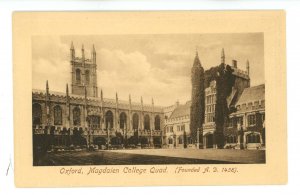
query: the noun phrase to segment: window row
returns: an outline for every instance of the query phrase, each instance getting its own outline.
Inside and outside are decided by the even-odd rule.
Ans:
[[[185,125],[177,125],[176,127],[176,131],[179,132],[184,132],[185,130]],[[166,129],[166,133],[173,133],[174,131],[173,130],[173,126],[167,126]]]
[[[42,123],[42,109],[40,104],[34,103],[32,109],[33,125],[41,125]],[[63,117],[62,108],[58,105],[56,105],[53,109],[53,113],[54,125],[61,125],[63,124],[63,120],[62,115]],[[95,129],[100,128],[100,125],[102,121],[101,120],[100,116],[94,115],[90,115],[92,116],[88,116],[87,121],[89,125],[90,128]],[[105,114],[105,128],[108,129],[114,128],[114,117],[112,111],[107,111]],[[75,107],[72,112],[73,116],[73,125],[76,126],[80,126],[81,124],[81,117],[82,113],[79,107]],[[127,115],[123,112],[122,112],[119,117],[118,126],[119,124],[121,129],[126,129],[127,127]],[[139,119],[139,115],[135,112],[132,117],[132,125],[134,130],[140,129],[141,127]],[[146,114],[143,119],[144,130],[150,130],[150,115]],[[161,121],[159,115],[156,115],[154,119],[154,126],[155,130],[160,130],[160,125]]]
[[[207,95],[206,98],[206,104],[212,104],[216,102],[216,98],[215,94],[211,95]]]

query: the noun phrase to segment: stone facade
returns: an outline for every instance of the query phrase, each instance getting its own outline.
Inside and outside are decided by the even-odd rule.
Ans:
[[[81,59],[75,56],[75,50],[72,43],[70,51],[71,79],[71,94],[67,83],[65,93],[51,91],[47,80],[45,90],[32,90],[32,110],[33,140],[35,148],[42,147],[57,146],[96,145],[103,148],[137,148],[221,148],[256,149],[265,147],[265,118],[264,85],[250,87],[250,71],[249,60],[246,64],[246,72],[237,67],[237,61],[233,60],[231,65],[225,64],[225,53],[222,49],[221,61],[220,65],[204,71],[197,52],[194,60],[191,77],[192,83],[192,99],[184,104],[177,102],[173,105],[166,107],[155,106],[153,101],[149,104],[144,104],[142,96],[140,102],[132,102],[130,94],[127,100],[119,100],[117,92],[114,99],[105,98],[101,89],[98,97],[96,52],[95,48],[92,49],[91,59],[86,59],[83,46]]]
[[[65,93],[51,91],[47,80],[46,85],[46,90],[33,90],[32,95],[32,118],[34,142],[37,146],[45,142],[49,142],[48,145],[97,145],[101,147],[162,147],[162,143],[164,122],[164,116],[163,107],[155,106],[152,98],[152,104],[144,104],[142,97],[140,103],[132,102],[130,94],[127,101],[118,99],[118,95],[113,99],[104,98],[102,90],[98,98],[98,93],[96,69],[96,52],[93,46],[92,59],[86,59],[84,55],[84,50],[82,47],[82,60],[75,57],[75,51],[72,43],[71,49],[72,85],[71,93],[69,95],[69,89],[67,84]],[[76,75],[76,71],[82,73],[90,72],[87,74]],[[85,77],[90,76],[90,78]]]
[[[253,149],[265,148],[265,84],[244,89],[242,94],[235,106],[236,107],[236,111],[230,114],[230,118],[225,131],[225,137],[226,143],[225,148]]]
[[[174,108],[170,116],[164,115],[166,116],[165,121],[165,132],[164,137],[165,143],[165,147],[170,148],[184,148],[193,147],[191,138],[190,123],[190,113],[191,101],[189,101],[182,105],[177,102],[174,106],[173,108]]]

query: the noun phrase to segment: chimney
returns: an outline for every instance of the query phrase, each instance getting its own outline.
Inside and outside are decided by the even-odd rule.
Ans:
[[[237,68],[237,60],[232,60],[232,64],[234,68]]]

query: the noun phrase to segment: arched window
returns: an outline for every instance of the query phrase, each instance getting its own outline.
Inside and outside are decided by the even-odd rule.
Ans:
[[[62,125],[62,110],[60,106],[58,105],[57,104],[54,108],[54,125]]]
[[[86,70],[85,73],[85,83],[88,84],[90,83],[90,74],[89,70]]]
[[[41,125],[42,121],[42,109],[40,104],[36,103],[32,105],[32,119],[33,125]]]
[[[75,107],[73,110],[73,123],[75,126],[79,126],[81,123],[81,119],[80,115],[81,117],[81,112],[79,107]]]
[[[127,117],[125,113],[123,111],[120,115],[120,129],[126,129],[126,123]]]
[[[155,118],[155,130],[160,130],[160,119],[159,115],[156,115]]]
[[[132,118],[133,122],[133,129],[136,130],[139,128],[139,117],[137,113],[134,113],[133,116],[133,120]]]
[[[81,73],[80,69],[76,69],[76,82],[79,83],[81,82]]]
[[[106,124],[104,125],[106,125],[106,129],[110,129],[114,128],[113,125],[113,113],[111,111],[107,111],[105,115]]]
[[[144,130],[150,130],[150,118],[148,114],[147,113],[144,117]]]

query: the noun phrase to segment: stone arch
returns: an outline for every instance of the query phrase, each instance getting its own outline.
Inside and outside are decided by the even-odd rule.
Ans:
[[[133,125],[133,129],[135,130],[139,129],[139,115],[136,113],[134,113],[132,117]]]
[[[105,127],[106,129],[110,129],[114,128],[113,122],[114,118],[113,120],[113,114],[111,110],[108,110],[105,114]]]
[[[80,126],[81,124],[81,112],[80,108],[76,106],[73,110],[73,124],[76,126]]]
[[[40,104],[36,103],[35,102],[32,106],[32,121],[33,125],[41,125],[42,123],[42,108]]]
[[[149,114],[146,114],[144,117],[144,130],[150,130],[150,118]]]
[[[62,125],[62,109],[60,105],[57,105],[53,108],[54,112],[54,125]]]
[[[120,129],[127,129],[127,116],[125,112],[121,112],[120,117]]]
[[[161,116],[157,115],[155,117],[154,127],[155,125],[155,130],[160,130],[160,126],[161,120],[160,122],[160,117]]]

